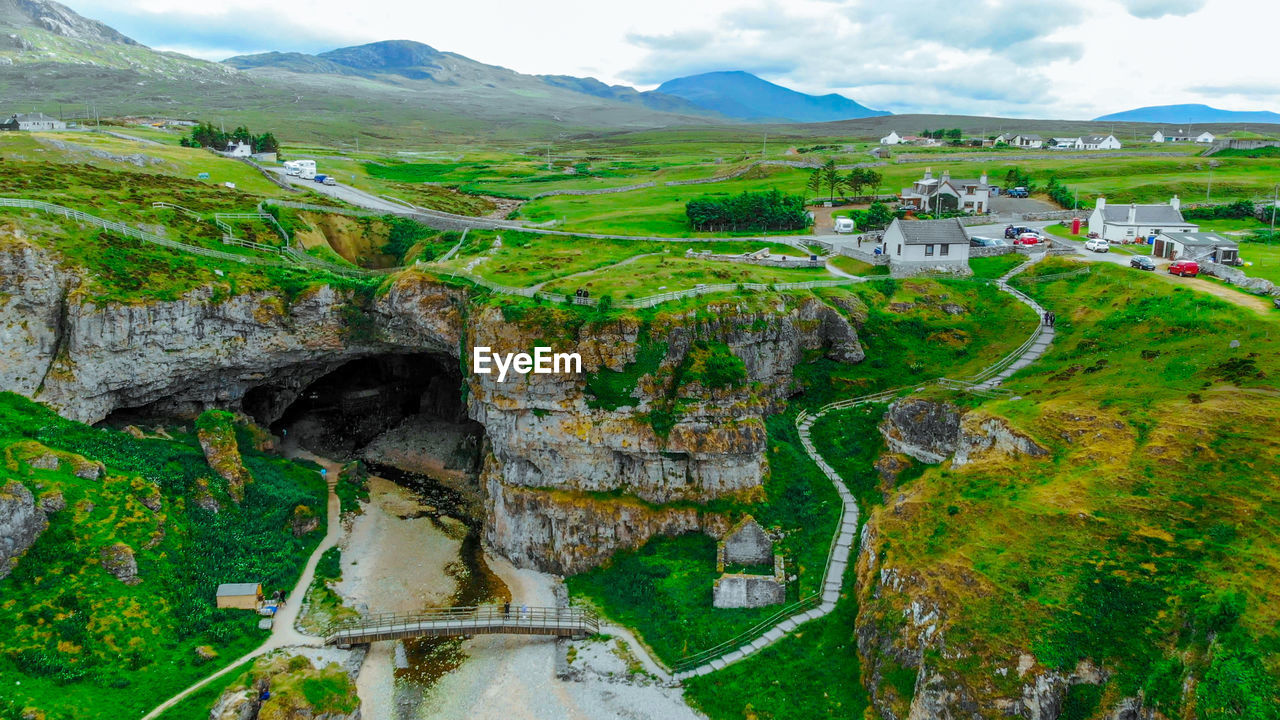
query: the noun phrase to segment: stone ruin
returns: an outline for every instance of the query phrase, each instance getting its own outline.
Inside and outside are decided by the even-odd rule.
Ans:
[[[785,568],[782,556],[774,553],[774,539],[749,514],[727,532],[717,546],[717,569],[722,575],[715,582],[713,589],[713,606],[717,608],[754,608],[785,603]],[[725,573],[726,565],[763,566],[772,566],[773,574]]]

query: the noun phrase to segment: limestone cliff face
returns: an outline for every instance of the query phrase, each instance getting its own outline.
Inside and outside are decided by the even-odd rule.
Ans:
[[[26,487],[14,479],[0,486],[0,579],[7,577],[19,561],[20,557],[48,527],[47,515]]]
[[[98,304],[83,288],[82,271],[62,267],[56,254],[23,238],[9,236],[0,247],[0,388],[17,391],[82,422],[98,422],[116,409],[147,407],[161,413],[194,414],[210,407],[248,411],[261,421],[276,420],[309,384],[352,359],[391,353],[428,353],[466,374],[468,415],[484,425],[491,452],[487,539],[521,565],[560,570],[578,569],[601,561],[619,547],[632,547],[654,533],[682,533],[698,524],[670,513],[638,515],[633,506],[606,507],[607,501],[569,509],[562,493],[595,492],[652,503],[695,502],[755,491],[767,474],[765,418],[793,391],[792,368],[809,353],[853,363],[863,358],[850,308],[835,309],[815,297],[723,302],[684,313],[657,313],[643,326],[635,318],[546,322],[474,303],[466,293],[410,270],[393,277],[369,302],[324,285],[292,299],[271,291],[217,297],[212,290],[196,290],[177,300]],[[497,352],[529,352],[538,344],[583,357],[583,373],[507,377],[470,374],[470,348],[485,345]],[[742,363],[746,378],[716,390],[673,379],[695,346],[709,342],[725,348]],[[601,404],[587,389],[588,377],[601,372],[634,372],[635,390],[619,404]],[[634,371],[642,346],[665,348],[655,366]],[[360,327],[352,328],[352,307],[359,305]]]
[[[0,386],[43,402],[67,417],[84,422],[97,422],[116,409],[158,404],[158,411],[195,412],[208,407],[238,407],[250,388],[271,387],[273,400],[281,412],[305,386],[349,359],[398,349],[456,354],[458,328],[447,314],[429,314],[388,323],[388,340],[358,342],[351,340],[341,311],[348,298],[324,285],[289,303],[278,293],[262,292],[215,299],[211,290],[195,290],[177,301],[96,304],[80,290],[80,272],[63,268],[54,254],[33,244],[11,239],[0,252]],[[431,297],[415,296],[416,309],[430,309],[447,303],[450,292],[437,284]],[[387,296],[382,304],[396,312],[397,298]]]

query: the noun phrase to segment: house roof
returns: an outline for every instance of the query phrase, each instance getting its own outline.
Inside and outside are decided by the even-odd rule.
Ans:
[[[1108,139],[1111,135],[1089,135],[1081,138],[1081,141],[1087,144],[1094,144],[1099,143]]]
[[[905,244],[910,245],[939,244],[968,244],[969,240],[964,228],[956,218],[934,220],[895,220],[894,223],[903,235]]]
[[[260,583],[223,583],[218,586],[216,593],[217,597],[256,595],[260,587]]]
[[[1165,236],[1170,239],[1186,246],[1207,247],[1238,249],[1237,243],[1217,233],[1209,232],[1189,232],[1185,233],[1177,233]]]
[[[1133,224],[1140,225],[1184,226],[1193,224],[1185,222],[1179,210],[1168,204],[1158,204],[1154,205],[1107,205],[1104,209],[1104,222],[1109,224],[1122,225],[1130,224],[1128,219],[1130,207],[1136,207],[1135,220]]]
[[[1025,140],[1043,140],[1042,136],[1035,134],[1021,134],[1016,136]]]
[[[35,113],[22,113],[16,114],[16,118],[21,122],[46,121],[56,121],[56,119],[41,112]]]

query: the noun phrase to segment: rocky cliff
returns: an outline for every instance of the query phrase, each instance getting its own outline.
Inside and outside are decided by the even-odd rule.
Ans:
[[[353,359],[396,353],[426,353],[448,368],[469,364],[469,349],[484,345],[496,352],[530,352],[538,344],[583,357],[582,374],[508,376],[466,374],[467,414],[484,426],[489,446],[485,486],[488,493],[487,541],[521,565],[565,571],[598,563],[619,547],[633,547],[654,534],[695,530],[701,522],[675,511],[637,512],[639,506],[679,501],[699,503],[725,495],[755,492],[766,475],[764,415],[777,411],[793,389],[792,368],[809,354],[823,354],[845,363],[863,359],[855,324],[859,309],[853,297],[834,308],[815,297],[755,297],[639,319],[627,316],[600,319],[562,308],[510,309],[490,306],[418,272],[401,272],[370,297],[321,285],[293,297],[269,291],[228,295],[201,288],[177,300],[98,303],[83,290],[83,271],[65,267],[51,250],[14,235],[0,244],[0,386],[48,404],[67,417],[93,423],[122,408],[191,415],[208,408],[246,409],[260,421],[276,420],[309,384]],[[709,343],[742,369],[728,385],[699,378],[697,356]],[[592,381],[605,376],[631,377],[626,397],[603,403],[589,388]],[[596,493],[593,503],[577,502],[583,493]]]
[[[21,483],[11,480],[0,487],[0,579],[6,578],[18,562],[20,557],[49,525],[46,513],[37,503],[31,492]]]

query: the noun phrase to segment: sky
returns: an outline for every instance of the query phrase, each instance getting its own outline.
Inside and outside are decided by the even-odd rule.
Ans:
[[[667,79],[716,70],[744,70],[796,90],[818,94],[837,92],[872,108],[896,112],[1081,119],[1148,105],[1201,103],[1232,110],[1280,110],[1280,75],[1275,70],[1274,29],[1280,20],[1280,3],[1270,0],[692,0],[646,0],[640,4],[610,0],[490,0],[486,2],[375,0],[223,0],[203,5],[186,0],[62,0],[80,14],[103,21],[148,46],[213,60],[270,50],[312,53],[380,40],[407,39],[525,73],[587,76],[649,90]]]

